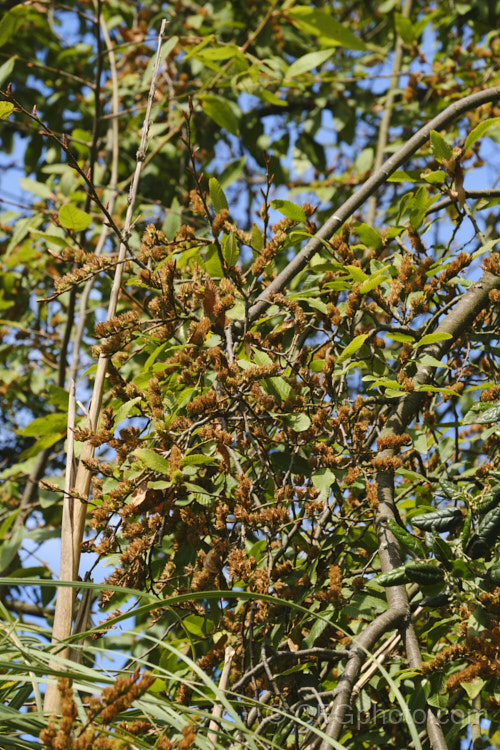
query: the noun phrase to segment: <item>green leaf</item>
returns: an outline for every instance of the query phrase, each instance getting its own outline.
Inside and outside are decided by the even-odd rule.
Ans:
[[[232,320],[244,320],[246,311],[246,306],[244,300],[238,299],[235,303],[230,309],[226,310],[226,317]]]
[[[436,131],[432,129],[430,136],[431,150],[434,157],[439,163],[443,163],[443,161],[451,159],[453,155],[453,151],[451,147],[443,137]]]
[[[496,422],[500,422],[500,403],[488,409],[482,413],[472,419],[476,424],[487,424]]]
[[[16,432],[21,435],[27,437],[39,437],[43,435],[47,435],[53,433],[61,433],[66,431],[67,427],[67,415],[62,413],[53,413],[35,419],[30,424],[23,428],[18,429]]]
[[[15,34],[26,19],[27,21],[30,10],[28,6],[21,4],[4,13],[0,20],[0,48],[8,42],[10,42],[15,46]]]
[[[377,583],[384,587],[388,587],[396,585],[402,585],[408,581],[405,567],[406,566],[402,565],[378,576],[373,580]]]
[[[393,390],[402,390],[403,386],[397,381],[393,380],[389,378],[381,378],[371,382],[370,389],[377,387],[389,388]]]
[[[444,363],[436,358],[426,354],[418,359],[419,364],[424,366],[437,367],[449,369],[449,366]]]
[[[166,475],[170,475],[170,466],[168,460],[151,449],[143,448],[136,448],[133,453],[148,469]]]
[[[0,102],[0,119],[4,119],[10,115],[14,108],[14,107],[13,103],[1,101],[3,102]]]
[[[369,248],[376,250],[381,250],[383,246],[383,240],[381,234],[374,228],[364,223],[356,223],[353,228],[361,241],[364,244]]]
[[[41,451],[51,447],[62,439],[63,435],[61,432],[52,432],[41,436],[32,446],[21,453],[20,458],[23,461],[39,454]]]
[[[216,178],[212,177],[209,181],[209,190],[212,204],[215,214],[217,214],[224,209],[228,210],[228,204],[222,188],[220,184]]]
[[[205,261],[204,265],[206,270],[211,277],[221,277],[224,275],[216,245],[212,243],[207,247]]]
[[[332,470],[328,468],[317,470],[311,477],[313,485],[320,493],[319,499],[326,500],[329,495],[331,486],[336,483],[336,477]]]
[[[23,525],[19,526],[12,532],[11,536],[4,540],[0,547],[0,568],[3,572],[15,556],[24,540],[25,530]]]
[[[135,410],[136,405],[140,402],[142,398],[141,396],[138,396],[123,404],[119,408],[114,416],[114,420],[116,425],[120,424],[123,421]]]
[[[193,635],[201,637],[206,637],[207,633],[214,629],[213,628],[215,624],[206,618],[199,615],[190,615],[186,618],[184,618],[182,622],[184,627]]]
[[[415,343],[414,347],[417,348],[423,346],[450,339],[453,337],[450,333],[442,332],[437,332],[435,333],[431,333],[424,336],[417,342]]]
[[[27,191],[39,196],[45,199],[49,199],[54,198],[53,192],[47,184],[35,180],[30,178],[25,177],[18,180],[22,188]],[[64,246],[68,245],[66,242]]]
[[[264,389],[269,394],[282,401],[286,401],[291,394],[292,390],[291,386],[281,377],[270,377],[263,380]]]
[[[318,36],[322,40],[328,41],[351,49],[363,51],[368,50],[364,42],[356,37],[350,29],[332,18],[330,14],[324,11],[304,6],[296,6],[286,10],[286,15],[291,21],[296,26],[307,33]]]
[[[279,211],[290,220],[301,222],[305,222],[307,217],[302,207],[287,200],[276,199],[271,201],[271,207]]]
[[[472,257],[474,260],[482,254],[486,252],[490,252],[491,250],[500,240],[498,237],[497,239],[493,239],[488,241],[472,254]]]
[[[308,415],[301,413],[303,414],[285,414],[282,418],[287,427],[289,427],[297,432],[302,432],[308,429],[311,425],[311,421]]]
[[[213,457],[202,454],[188,454],[181,459],[180,463],[181,467],[187,466],[198,465],[212,465],[218,463],[217,459]]]
[[[486,120],[480,123],[470,132],[466,138],[464,145],[464,151],[467,152],[486,132],[490,127],[500,124],[500,117],[494,117]]]
[[[331,48],[325,50],[317,51],[306,54],[296,60],[290,65],[285,74],[285,78],[293,78],[318,67],[335,53],[335,49]]]
[[[162,228],[169,240],[173,240],[181,225],[181,211],[178,199],[174,196],[170,208],[166,210],[166,216]]]
[[[219,176],[219,183],[222,189],[223,188],[227,187],[240,177],[243,172],[246,162],[246,156],[243,155],[237,159],[230,162]]]
[[[252,226],[251,239],[252,247],[257,251],[261,251],[264,246],[264,238],[262,232],[258,226],[254,223]]]
[[[91,224],[92,220],[91,216],[78,208],[72,204],[65,204],[59,211],[59,221],[62,226],[75,232],[83,231]]]
[[[358,174],[363,175],[371,169],[373,162],[374,155],[374,151],[372,147],[367,147],[360,152],[356,158],[353,165],[353,171]]]
[[[419,187],[411,200],[409,213],[410,217],[410,222],[411,228],[415,231],[419,229],[425,217],[429,202],[425,187]]]
[[[238,119],[229,103],[222,97],[214,95],[204,95],[200,98],[202,108],[206,115],[212,119],[215,123],[235,136],[239,135],[239,126]]]
[[[362,283],[369,279],[369,277],[362,269],[357,266],[352,265],[348,265],[345,267],[355,282]]]
[[[304,639],[304,644],[306,648],[312,648],[317,638],[322,634],[329,624],[324,613],[323,616],[320,620],[319,618],[315,620],[309,632]]]
[[[480,677],[476,677],[470,682],[460,682],[460,684],[471,700],[477,697],[481,692],[483,688],[487,683]]]
[[[396,32],[407,45],[411,45],[416,37],[415,31],[415,27],[412,21],[408,18],[404,16],[400,13],[395,13],[394,16]]]
[[[273,365],[274,361],[267,353],[255,347],[252,347],[253,356],[257,365],[262,366]]]
[[[417,178],[412,174],[403,170],[395,170],[387,179],[388,182],[410,182],[412,183],[417,182]]]
[[[0,67],[0,88],[7,81],[9,80],[11,76],[14,69],[17,57],[13,55],[4,63]],[[2,106],[6,102],[0,102],[0,113],[3,111]],[[9,115],[10,111],[8,114],[0,115],[0,119]],[[12,109],[14,106],[12,103]]]
[[[366,340],[370,334],[360,334],[353,339],[347,346],[340,355],[337,360],[337,363],[343,362],[357,352],[363,345]]]
[[[229,267],[234,266],[238,260],[239,254],[239,245],[235,233],[232,229],[227,236],[225,236],[222,249],[224,259]]]
[[[430,172],[421,174],[421,178],[425,181],[430,184],[442,184],[446,179],[446,173],[442,170],[437,170]]]
[[[366,294],[374,289],[382,283],[386,281],[390,281],[390,277],[384,274],[376,273],[371,276],[365,281],[362,284],[359,290],[361,294]]]
[[[328,308],[326,304],[321,300],[315,297],[311,297],[303,299],[306,303],[306,304],[322,313],[322,314],[327,315],[328,313]]]
[[[390,332],[385,334],[386,337],[400,343],[411,342],[415,342],[415,336],[398,332]]]

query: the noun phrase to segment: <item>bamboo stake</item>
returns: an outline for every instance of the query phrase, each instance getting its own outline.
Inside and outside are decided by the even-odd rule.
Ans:
[[[88,440],[82,446],[73,493],[85,500],[74,500],[69,493],[72,483],[66,488],[63,506],[62,537],[60,579],[77,581],[91,477],[88,461],[94,457],[94,448]],[[140,145],[136,157],[136,165],[128,199],[128,205],[108,307],[107,320],[111,320],[116,314],[124,266],[127,255],[127,242],[132,232],[134,211],[140,176],[145,158],[151,111],[154,98],[166,22],[164,18],[159,33],[155,64],[153,70],[145,117],[142,129]],[[73,614],[74,590],[70,587],[62,587],[58,592],[53,632],[53,642],[60,642],[71,635]],[[93,432],[97,430],[101,410],[107,366],[107,355],[100,354],[86,424],[87,429]],[[61,704],[59,692],[55,683],[48,683],[43,710],[52,713],[60,713]],[[61,655],[69,656],[69,649],[65,648]],[[68,414],[68,437],[70,431]]]

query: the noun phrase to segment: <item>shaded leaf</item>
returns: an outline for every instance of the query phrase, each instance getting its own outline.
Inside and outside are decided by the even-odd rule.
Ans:
[[[224,209],[228,210],[228,204],[222,188],[220,184],[216,178],[212,177],[209,181],[209,190],[212,204],[215,214],[217,214]]]
[[[443,137],[436,131],[432,130],[430,134],[431,151],[435,159],[441,163],[445,160],[451,159],[453,155],[453,151],[451,147]]]
[[[222,250],[224,259],[229,266],[234,266],[238,260],[239,254],[239,247],[237,239],[235,233],[231,230],[228,235],[224,238],[223,246]]]
[[[283,416],[283,421],[286,425],[292,429],[297,432],[302,432],[310,428],[311,422],[310,417],[306,414],[287,414]]]
[[[67,427],[67,415],[62,413],[53,413],[35,419],[30,424],[23,428],[18,429],[17,433],[26,437],[39,437],[43,435],[47,435],[53,433],[58,433],[65,432]]]
[[[404,16],[400,13],[395,13],[394,16],[396,32],[406,44],[410,46],[416,37],[415,31],[415,27],[412,21],[408,18]]]
[[[229,132],[234,135],[239,135],[239,125],[238,120],[232,108],[224,98],[214,95],[205,95],[200,98],[202,108],[206,115],[212,119],[215,123]]]
[[[287,9],[286,14],[293,24],[307,33],[313,34],[321,38],[345,47],[352,49],[365,51],[367,47],[364,42],[356,37],[350,29],[332,18],[330,14],[324,11],[311,8],[302,5]]]

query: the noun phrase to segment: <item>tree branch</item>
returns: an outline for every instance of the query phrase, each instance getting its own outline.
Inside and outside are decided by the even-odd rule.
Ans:
[[[400,69],[403,57],[403,49],[404,45],[401,36],[397,35],[392,72],[390,83],[385,100],[383,112],[379,127],[377,146],[375,156],[374,169],[376,173],[382,166],[387,144],[393,105],[399,84]],[[374,222],[376,213],[377,203],[376,195],[372,193],[369,199],[366,223],[371,226]],[[412,4],[412,0],[405,0],[401,15],[405,18],[410,18]]]
[[[344,671],[339,679],[336,696],[332,707],[327,727],[325,731],[328,737],[337,740],[343,725],[345,714],[350,703],[351,693],[367,654],[382,635],[409,615],[408,606],[404,607],[393,606],[381,614],[367,626],[361,634],[356,637],[353,645],[350,650],[350,655]],[[332,744],[326,739],[320,744],[320,750],[330,750]]]
[[[323,241],[330,239],[335,233],[369,198],[387,179],[391,174],[408,160],[429,138],[431,130],[439,130],[446,127],[466,111],[500,99],[500,87],[492,87],[468,96],[450,105],[414,134],[400,150],[389,158],[364,184],[355,194],[350,197],[307,243],[304,247],[278,275],[261,294],[248,312],[248,322],[253,322],[262,314],[269,304],[269,297],[273,294],[281,291],[307,264],[314,254],[321,249]],[[242,329],[242,322],[237,321],[234,328],[239,334]]]
[[[458,301],[455,307],[447,313],[440,325],[435,329],[435,333],[449,333],[452,337],[423,348],[422,353],[441,359],[456,341],[472,324],[477,316],[488,304],[490,291],[500,287],[500,277],[486,271],[481,279],[469,288]],[[396,539],[387,527],[388,518],[395,520],[394,483],[394,471],[388,468],[379,471],[376,477],[379,504],[376,515],[375,523],[379,544],[379,554],[381,570],[385,573],[401,565],[399,545]],[[381,437],[401,434],[416,416],[426,396],[425,391],[414,391],[403,396],[390,412]],[[420,668],[422,661],[418,641],[413,624],[409,621],[403,634],[409,667]],[[447,746],[439,723],[429,707],[427,722],[427,728],[432,747],[442,750]],[[408,599],[405,585],[386,588],[389,607],[408,606]],[[417,384],[424,384],[432,381],[433,367],[419,365],[413,380]],[[395,449],[389,448],[379,452],[378,457],[382,463],[384,459],[388,462],[395,454]]]

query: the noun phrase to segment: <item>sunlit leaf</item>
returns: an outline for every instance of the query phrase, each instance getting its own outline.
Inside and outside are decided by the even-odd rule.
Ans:
[[[494,117],[481,122],[470,132],[466,138],[464,145],[464,151],[466,152],[493,126],[498,126],[500,123],[500,117]]]
[[[331,48],[332,49],[320,50],[306,54],[299,58],[290,65],[285,75],[286,78],[293,78],[320,66],[335,53],[335,49]]]
[[[442,341],[451,339],[452,335],[447,332],[437,332],[424,335],[419,341],[414,344],[415,348],[435,343]]]
[[[276,199],[271,201],[271,206],[291,220],[295,221],[306,222],[306,215],[303,208],[287,200]]]
[[[186,466],[203,465],[208,465],[215,464],[219,461],[216,458],[202,454],[188,454],[182,458],[180,463],[182,467]]]
[[[366,246],[379,251],[383,246],[383,240],[381,234],[375,229],[364,223],[356,223],[353,228],[360,239]]]
[[[92,217],[72,204],[65,204],[59,211],[59,220],[62,226],[75,232],[83,231],[88,228],[92,221]]]
[[[170,474],[170,466],[168,460],[154,451],[146,448],[136,448],[134,451],[134,455],[148,468],[158,473],[167,475]]]
[[[345,348],[337,359],[337,363],[343,362],[357,352],[362,347],[366,340],[369,336],[369,334],[360,334],[353,339]]]
[[[12,112],[14,108],[14,107],[13,103],[1,101],[3,102],[0,102],[0,119],[4,119],[8,117]]]

